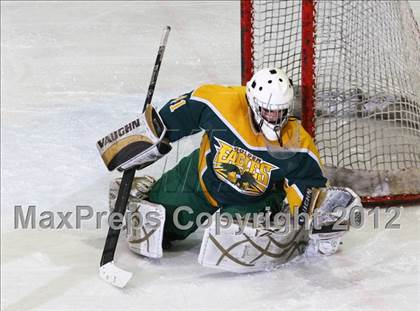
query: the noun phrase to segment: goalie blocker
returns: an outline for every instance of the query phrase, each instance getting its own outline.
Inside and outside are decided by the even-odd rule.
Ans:
[[[140,117],[133,121],[128,123],[97,141],[97,147],[106,166],[111,171],[116,168],[121,171],[134,167],[141,169],[153,163],[171,150],[170,144],[164,137],[166,133],[166,127],[161,118],[152,105],[148,105],[146,110]]]

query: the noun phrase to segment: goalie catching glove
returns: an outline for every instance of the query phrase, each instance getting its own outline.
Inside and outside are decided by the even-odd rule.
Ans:
[[[331,255],[337,252],[343,236],[350,228],[350,215],[353,209],[362,208],[361,199],[352,189],[339,187],[323,188],[315,189],[313,193],[313,197],[311,209],[313,214],[313,218],[312,222],[313,226],[310,236],[308,247],[306,248],[305,255],[312,256],[319,254],[326,255]]]
[[[102,138],[97,143],[98,149],[105,164],[110,171],[115,169],[124,170],[134,167],[138,169],[143,168],[153,163],[171,150],[170,144],[164,137],[166,133],[166,128],[161,118],[152,105],[148,105],[144,113],[134,121],[130,122]]]

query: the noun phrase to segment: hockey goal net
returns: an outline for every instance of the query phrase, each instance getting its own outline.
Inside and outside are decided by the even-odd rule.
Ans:
[[[295,113],[300,115],[304,127],[314,137],[331,184],[351,187],[362,196],[365,203],[384,203],[420,200],[420,35],[418,26],[407,1],[321,1],[309,0],[263,1],[241,0],[242,78],[243,84],[250,79],[254,71],[271,66],[283,68],[294,81],[299,109]]]

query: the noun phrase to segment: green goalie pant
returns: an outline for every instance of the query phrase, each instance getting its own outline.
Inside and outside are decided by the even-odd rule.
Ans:
[[[184,239],[198,228],[197,219],[200,213],[211,214],[215,213],[219,207],[213,207],[207,200],[200,185],[198,177],[198,170],[199,150],[197,149],[188,156],[184,157],[173,169],[163,174],[161,178],[154,184],[149,194],[149,201],[163,205],[166,211],[166,216],[164,232],[165,238],[169,240],[180,240]],[[280,200],[275,200],[274,195],[272,195],[267,198],[257,203],[250,204],[245,206],[223,206],[220,212],[233,214],[238,213],[242,215],[248,213],[255,213],[264,212],[266,207],[270,206],[272,210]],[[207,218],[205,216],[198,218],[198,224],[202,224]],[[178,220],[174,221],[174,216]]]

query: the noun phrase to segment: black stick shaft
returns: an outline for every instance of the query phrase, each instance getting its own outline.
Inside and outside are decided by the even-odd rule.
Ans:
[[[170,30],[171,30],[170,26],[166,26],[163,32],[163,33],[160,44],[153,71],[147,94],[143,108],[143,113],[146,109],[147,105],[149,105],[151,102],[153,96],[156,83],[158,75],[162,61],[168,38]]]
[[[111,226],[109,227],[108,232],[105,243],[100,264],[102,266],[109,262],[113,261],[119,236],[121,230],[122,222],[122,218],[124,217],[127,203],[135,173],[136,169],[129,169],[124,171],[117,198],[115,205],[115,209],[111,216],[115,213],[122,215],[121,219],[116,219],[113,222],[113,227]]]
[[[122,224],[122,220],[125,214],[126,208],[136,169],[134,167],[124,171],[113,213],[118,213],[122,218],[116,218],[111,227],[109,228],[102,255],[100,266],[102,266],[114,260],[115,253]],[[143,109],[143,113],[147,106],[151,103],[157,79],[170,30],[170,26],[166,26],[164,30],[154,67]]]

